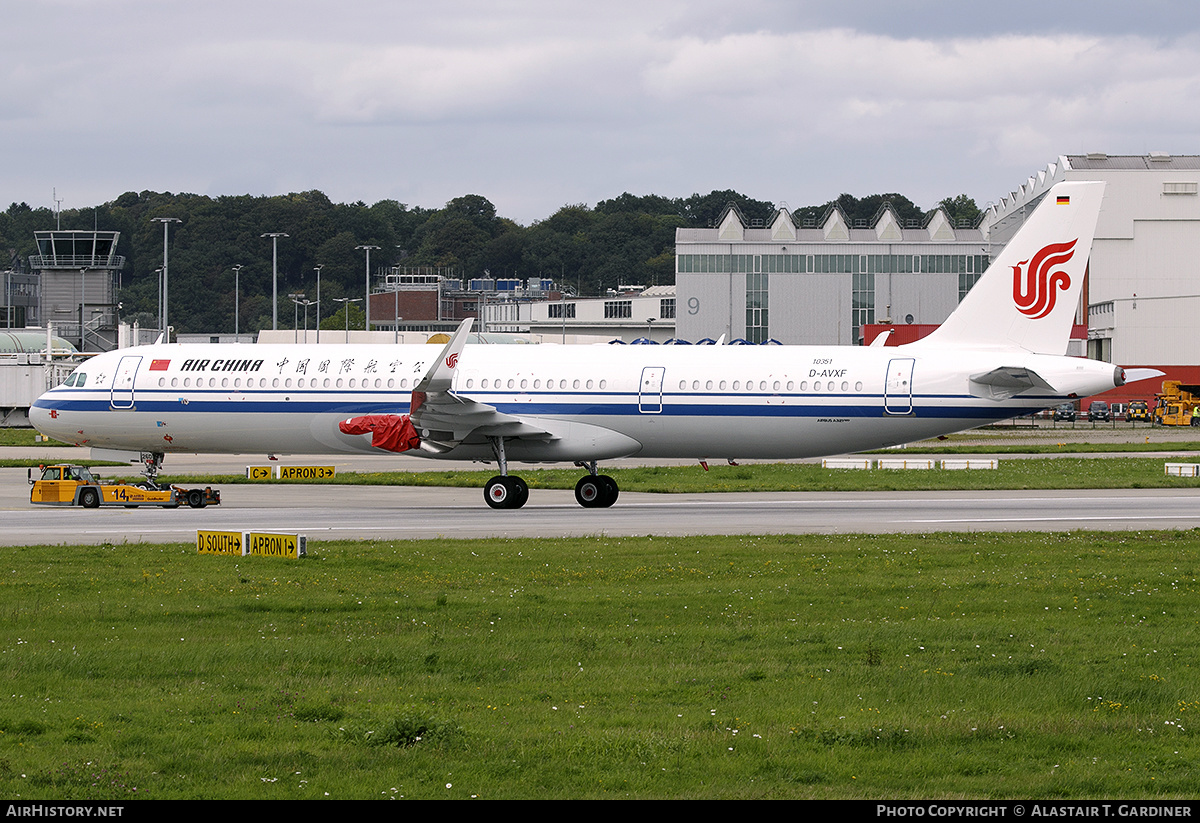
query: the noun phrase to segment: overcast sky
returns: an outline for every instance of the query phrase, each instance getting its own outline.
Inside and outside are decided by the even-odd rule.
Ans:
[[[394,200],[434,209],[463,194],[485,195],[506,216],[528,226],[566,204],[588,204],[626,192],[679,197],[726,188],[793,207],[896,190],[928,209],[943,197],[967,193],[982,206],[1003,196],[1061,154],[1089,152],[1200,154],[1200,3],[1120,0],[974,2],[751,0],[442,0],[438,2],[287,0],[11,0],[4,5],[4,50],[0,62],[0,209],[15,201],[51,208],[55,189],[64,209],[92,206],[131,190],[263,195],[318,189],[337,202]]]

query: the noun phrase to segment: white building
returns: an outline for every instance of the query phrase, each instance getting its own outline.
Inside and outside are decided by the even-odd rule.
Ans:
[[[755,344],[772,340],[787,344],[852,344],[860,342],[860,328],[867,323],[884,322],[941,324],[987,265],[991,253],[985,236],[978,228],[953,225],[947,213],[939,206],[920,221],[903,221],[889,203],[884,205],[867,225],[851,225],[846,215],[834,205],[810,225],[799,225],[788,209],[780,208],[767,226],[748,225],[736,207],[728,207],[715,228],[680,228],[676,230],[677,327],[679,337],[690,340],[725,335],[727,340],[743,339]]]
[[[676,286],[659,286],[602,297],[589,298],[565,297],[552,301],[520,300],[489,302],[485,305],[485,325],[488,332],[529,333],[532,340],[547,342],[594,342],[599,339],[629,342],[643,338],[661,343],[676,336]]]

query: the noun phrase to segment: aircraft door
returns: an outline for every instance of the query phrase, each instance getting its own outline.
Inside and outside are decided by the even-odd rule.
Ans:
[[[130,355],[122,357],[119,362],[111,391],[110,402],[110,407],[123,409],[132,408],[134,404],[134,380],[142,358]]]
[[[910,414],[913,409],[912,377],[916,359],[910,358],[897,358],[889,361],[885,387],[885,412],[891,415]]]
[[[665,367],[645,367],[642,371],[639,389],[639,412],[652,414],[661,413],[663,408],[663,385],[665,374]]]

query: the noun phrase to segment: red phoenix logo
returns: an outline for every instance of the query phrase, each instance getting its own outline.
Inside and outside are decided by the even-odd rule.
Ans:
[[[1077,239],[1068,243],[1050,244],[1038,251],[1031,260],[1024,261],[1013,267],[1013,298],[1017,308],[1021,313],[1033,319],[1040,319],[1051,313],[1054,309],[1058,291],[1070,288],[1070,276],[1064,271],[1050,271],[1053,267],[1064,263],[1072,258]]]
[[[454,353],[449,355],[446,361],[448,368],[452,369],[456,366],[458,359],[458,353]]]

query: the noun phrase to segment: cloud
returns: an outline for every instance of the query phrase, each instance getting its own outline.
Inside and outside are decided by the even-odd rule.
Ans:
[[[134,187],[218,193],[320,188],[337,200],[391,198],[431,207],[469,191],[483,194],[519,221],[543,218],[565,202],[592,202],[628,191],[678,196],[712,188],[734,188],[767,200],[817,201],[844,191],[900,190],[917,199],[967,191],[982,201],[997,197],[1063,152],[1192,151],[1200,124],[1200,45],[1192,18],[1184,15],[1168,37],[1156,35],[1107,0],[1086,21],[1023,0],[992,19],[964,16],[949,4],[929,3],[900,15],[891,3],[859,2],[841,12],[826,4],[748,0],[734,12],[717,0],[589,4],[463,0],[429,7],[377,2],[214,2],[193,6],[134,0],[49,0],[15,7],[7,18],[10,48],[0,69],[0,150],[15,161],[6,181],[12,198],[34,200],[53,187],[109,197]]]

